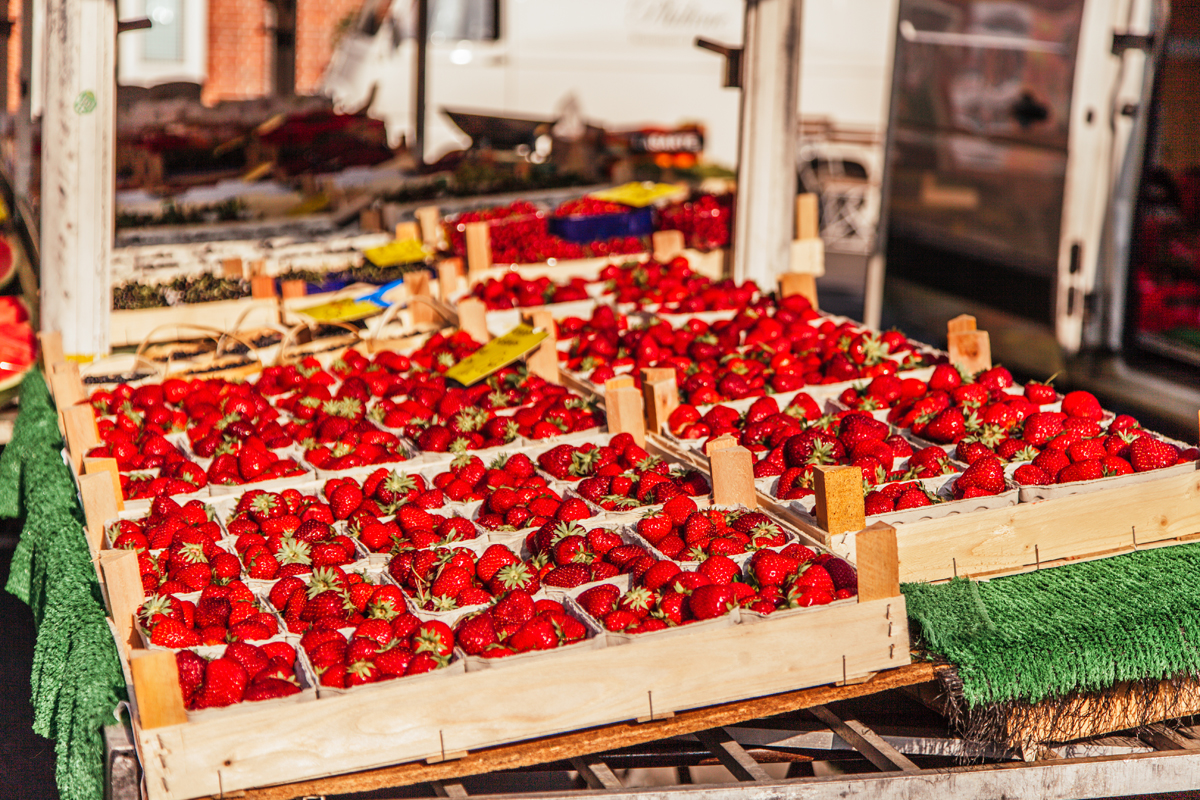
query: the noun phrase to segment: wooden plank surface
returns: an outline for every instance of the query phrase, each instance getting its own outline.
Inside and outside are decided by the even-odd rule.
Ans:
[[[926,661],[883,672],[867,683],[843,687],[823,686],[680,713],[668,719],[645,723],[628,722],[472,752],[460,760],[430,765],[415,763],[346,775],[297,782],[283,786],[261,787],[246,791],[245,800],[291,800],[298,797],[371,791],[531,766],[637,745],[670,737],[691,734],[718,726],[730,725],[797,710],[928,682],[934,679],[937,667]]]
[[[1013,573],[1043,565],[1100,555],[1132,551],[1134,547],[1178,541],[1200,533],[1200,473],[1192,472],[1096,493],[1077,495],[913,523],[896,525],[901,581],[938,581],[960,576],[982,577]]]
[[[655,714],[680,711],[823,684],[849,676],[908,664],[908,633],[902,596],[870,603],[827,606],[758,623],[710,629],[683,636],[648,639],[625,645],[559,654],[472,673],[391,682],[315,702],[271,707],[269,713],[246,712],[237,716],[237,736],[231,736],[229,719],[212,719],[140,733],[151,800],[176,800],[326,775],[333,764],[350,771],[439,756],[441,752],[467,751],[645,716],[652,702]],[[547,691],[546,670],[552,667],[558,679],[557,691]],[[697,659],[704,658],[705,670],[693,669]]]

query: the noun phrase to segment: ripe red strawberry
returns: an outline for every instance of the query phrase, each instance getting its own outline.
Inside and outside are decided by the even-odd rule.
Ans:
[[[811,562],[805,566],[788,588],[789,597],[805,591],[814,589],[827,592],[831,595],[836,589],[829,572],[820,564]]]
[[[1017,468],[1013,474],[1013,480],[1019,484],[1024,485],[1050,485],[1053,481],[1053,476],[1048,475],[1044,470],[1033,464],[1024,464]]]
[[[1098,479],[1104,476],[1101,460],[1093,458],[1074,462],[1063,469],[1057,476],[1057,483],[1065,483]]]
[[[924,490],[915,486],[905,490],[896,498],[895,505],[895,511],[904,510],[912,508],[925,507],[933,504]]]
[[[613,610],[620,595],[620,590],[612,584],[600,584],[584,592],[578,596],[577,600],[584,610],[596,618],[602,618],[608,613]]]
[[[731,586],[727,585],[710,584],[695,588],[688,598],[687,603],[692,615],[698,620],[710,619],[722,616],[732,610],[736,605],[736,596]]]
[[[541,582],[545,585],[561,588],[574,588],[592,580],[591,571],[586,565],[579,563],[569,563],[560,566],[556,566],[544,575]]]
[[[229,706],[242,701],[249,678],[244,667],[233,658],[221,657],[209,662],[205,670],[204,682],[196,695],[197,708],[213,708]]]
[[[353,482],[348,482],[337,487],[329,497],[330,505],[335,519],[347,519],[362,503],[364,498],[362,490]]]
[[[920,434],[924,438],[936,442],[946,444],[956,443],[966,435],[966,422],[961,409],[952,407],[942,411],[927,424]]]
[[[1089,392],[1083,391],[1074,391],[1067,394],[1062,401],[1062,411],[1069,416],[1093,420],[1100,420],[1103,416],[1103,411],[1097,398]]]
[[[755,581],[761,586],[781,586],[790,574],[794,572],[798,565],[796,561],[771,550],[758,550],[751,559],[750,565]]]
[[[1129,460],[1135,471],[1144,472],[1173,465],[1178,462],[1179,452],[1176,447],[1152,436],[1141,436],[1129,445]]]
[[[956,481],[954,487],[955,496],[961,498],[968,488],[976,489],[985,494],[994,495],[1004,492],[1006,488],[1003,465],[995,455],[986,457],[980,458],[970,465]]]

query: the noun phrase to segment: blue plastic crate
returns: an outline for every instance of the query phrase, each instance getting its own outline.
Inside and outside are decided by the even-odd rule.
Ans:
[[[548,218],[548,228],[550,233],[565,240],[578,243],[586,243],[620,237],[648,237],[654,232],[653,213],[652,206],[615,213],[591,215],[552,216]]]

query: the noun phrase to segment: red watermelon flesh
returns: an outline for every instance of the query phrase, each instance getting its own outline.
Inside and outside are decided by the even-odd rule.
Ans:
[[[0,296],[0,325],[26,322],[29,318],[28,312],[23,302],[18,298],[14,296]]]

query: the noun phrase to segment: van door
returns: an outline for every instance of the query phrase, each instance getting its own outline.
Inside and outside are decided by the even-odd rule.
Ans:
[[[1122,110],[1139,100],[1145,60],[1137,51],[1113,52],[1113,33],[1148,31],[1150,0],[901,0],[898,21],[887,183],[888,272],[1024,317],[1051,329],[1064,352],[1075,353],[1083,343],[1084,322],[1093,300],[1109,203],[1133,126]]]

